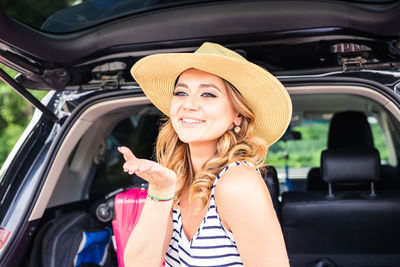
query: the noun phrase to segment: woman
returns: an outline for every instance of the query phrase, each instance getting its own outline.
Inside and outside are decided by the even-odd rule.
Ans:
[[[292,110],[290,97],[281,83],[265,70],[249,62],[236,53],[218,44],[205,43],[193,53],[181,53],[152,55],[139,60],[132,68],[131,73],[153,104],[169,117],[162,127],[157,140],[156,152],[158,163],[138,158],[126,147],[119,148],[126,161],[123,167],[125,172],[134,173],[149,182],[148,196],[139,220],[128,241],[124,256],[126,266],[160,266],[165,259],[166,266],[289,266],[288,259],[281,229],[267,188],[258,170],[264,164],[267,148],[283,135],[290,121]]]

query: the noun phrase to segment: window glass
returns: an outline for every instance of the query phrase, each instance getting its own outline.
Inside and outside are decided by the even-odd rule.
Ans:
[[[2,0],[2,7],[6,14],[34,28],[49,32],[59,33],[63,33],[75,31],[82,29],[123,16],[135,14],[151,10],[164,9],[172,7],[207,2],[211,2],[208,0],[56,0],[58,1],[46,0],[35,1],[29,0]],[[380,5],[384,5],[393,1],[388,0],[363,0],[366,8],[380,9]]]
[[[317,120],[306,120],[301,122],[301,124],[290,129],[294,133],[300,134],[301,138],[297,140],[289,139],[285,141],[281,140],[272,145],[269,149],[267,156],[267,164],[272,164],[277,170],[281,186],[281,192],[289,190],[290,184],[292,190],[296,190],[303,191],[305,184],[304,180],[307,176],[307,174],[312,167],[318,167],[320,164],[320,160],[321,152],[327,148],[327,142],[329,127],[329,121]],[[290,180],[286,180],[287,176]]]
[[[184,4],[206,2],[205,0],[201,1],[187,0],[97,0],[60,0],[56,1],[48,0],[35,1],[29,0],[2,0],[2,7],[7,15],[37,29],[48,32],[59,33],[65,33],[79,30],[90,27],[109,20],[128,15],[139,13],[145,11],[182,5]]]
[[[386,109],[368,99],[356,96],[336,95],[327,95],[323,96],[326,102],[322,104],[320,108],[326,105],[329,107],[329,103],[342,103],[344,109],[329,112],[324,110],[310,112],[308,109],[318,110],[317,104],[304,105],[309,101],[305,95],[299,97],[293,96],[294,111],[291,126],[282,138],[269,148],[266,163],[276,167],[281,187],[281,192],[289,190],[298,191],[304,191],[307,177],[311,169],[320,167],[320,162],[321,152],[328,148],[328,139],[330,123],[331,119],[335,113],[350,110],[344,106],[350,105],[365,107],[365,110],[357,110],[366,114],[368,123],[371,129],[374,147],[379,151],[382,166],[390,166],[395,167],[397,163],[397,159],[390,159],[390,151],[393,151],[394,142],[388,142],[387,137],[397,133],[389,132],[389,126],[385,132],[384,124],[387,113]],[[344,103],[342,99],[350,99],[349,103]],[[300,106],[300,110],[296,110],[296,106]],[[303,101],[302,105],[296,102]],[[392,152],[392,157],[397,156]]]
[[[320,121],[306,120],[301,123],[301,125],[291,128],[291,131],[300,133],[301,137],[301,140],[293,140],[279,141],[270,147],[268,152],[267,163],[272,163],[277,168],[284,168],[286,163],[289,162],[290,167],[297,168],[308,168],[319,165],[321,151],[326,149],[329,126],[329,121]],[[288,152],[288,161],[285,156]]]
[[[385,138],[385,136],[383,130],[376,117],[372,116],[368,116],[368,121],[370,125],[374,141],[374,145],[377,150],[379,151],[382,165],[386,165],[389,163],[388,154],[387,144]]]

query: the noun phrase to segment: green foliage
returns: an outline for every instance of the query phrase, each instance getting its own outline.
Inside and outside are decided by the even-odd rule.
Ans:
[[[320,165],[320,158],[321,152],[327,148],[327,142],[329,127],[329,122],[306,121],[300,126],[294,127],[292,131],[297,131],[301,133],[301,140],[289,140],[285,142],[279,141],[270,147],[267,157],[266,163],[274,165],[277,168],[284,168],[285,162],[285,151],[287,151],[289,155],[288,164],[290,168],[312,167],[316,167]],[[370,123],[371,128],[374,140],[374,144],[380,153],[382,163],[388,163],[388,153],[382,129],[378,123]]]
[[[0,168],[7,156],[28,124],[32,117],[34,109],[34,107],[17,93],[9,86],[0,80]],[[45,91],[30,91],[36,98],[42,99],[47,92]],[[6,67],[2,67],[11,77],[15,76],[16,72]]]
[[[374,141],[374,145],[378,150],[380,154],[381,162],[388,164],[389,160],[387,148],[386,143],[384,136],[383,131],[379,124],[375,123],[373,123],[372,125],[371,123],[371,128]]]
[[[267,163],[273,165],[277,168],[283,168],[285,164],[285,151],[287,151],[289,155],[288,163],[290,167],[300,168],[301,167],[306,167],[319,166],[321,150],[326,149],[329,124],[328,122],[304,122],[303,125],[292,128],[293,131],[297,131],[301,133],[301,139],[297,140],[279,141],[270,147],[267,157]]]

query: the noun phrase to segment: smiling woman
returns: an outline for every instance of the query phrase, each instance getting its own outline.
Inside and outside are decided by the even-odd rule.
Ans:
[[[168,266],[289,266],[288,259],[281,229],[273,207],[271,197],[260,173],[266,157],[267,147],[281,137],[288,126],[292,111],[290,98],[282,84],[265,70],[249,62],[236,53],[214,43],[205,43],[192,54],[164,54],[149,56],[138,61],[132,68],[131,73],[152,102],[169,117],[161,128],[156,145],[157,162],[137,158],[126,146],[119,149],[126,161],[123,167],[126,172],[137,175],[149,182],[148,197],[136,228],[131,233],[124,255],[126,266],[159,266],[163,259]],[[264,106],[267,101],[272,104]]]

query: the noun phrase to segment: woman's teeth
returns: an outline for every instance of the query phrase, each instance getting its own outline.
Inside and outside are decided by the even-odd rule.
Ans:
[[[185,123],[199,123],[203,122],[203,121],[191,119],[183,119],[181,120]]]

